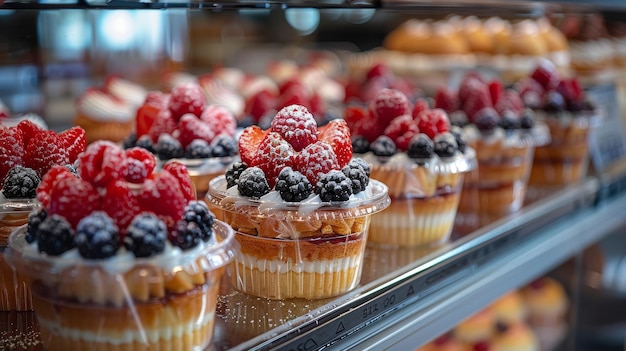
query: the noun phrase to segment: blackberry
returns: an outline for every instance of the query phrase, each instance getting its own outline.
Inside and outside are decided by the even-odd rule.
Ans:
[[[2,191],[6,198],[32,198],[36,197],[36,189],[41,180],[38,175],[33,169],[20,166],[16,166],[11,168],[4,179]]]
[[[128,227],[126,236],[124,238],[124,246],[137,257],[147,257],[161,253],[165,248],[165,242],[167,238],[167,229],[165,223],[152,213],[145,212],[135,216]]]
[[[427,135],[423,133],[419,133],[412,138],[409,144],[409,149],[408,147],[407,153],[410,158],[423,159],[429,159],[434,155],[435,145],[432,139]]]
[[[450,131],[450,133],[454,136],[457,143],[458,150],[462,153],[465,153],[465,151],[467,147],[467,143],[464,136],[463,129],[457,126],[451,126]]]
[[[103,211],[96,211],[84,218],[78,223],[74,240],[79,252],[81,256],[87,259],[101,259],[111,257],[115,255],[120,247],[119,230],[111,218]]]
[[[436,136],[434,140],[435,146],[435,152],[438,156],[443,157],[449,157],[453,156],[458,148],[455,138],[452,134],[448,132],[444,132]]]
[[[183,250],[187,250],[194,247],[198,246],[202,242],[203,232],[197,223],[193,222],[187,222],[183,220],[179,220],[176,225],[176,230],[172,237],[170,237],[170,241],[173,245],[177,246]]]
[[[225,176],[227,183],[228,188],[232,187],[237,185],[241,174],[244,170],[248,168],[248,166],[244,163],[240,161],[238,161],[231,164],[225,173]]]
[[[469,122],[467,116],[465,112],[461,110],[457,110],[457,111],[452,112],[449,117],[450,119],[450,124],[453,125],[461,127],[465,127]]]
[[[286,167],[282,169],[277,178],[275,189],[279,192],[282,199],[289,202],[299,202],[307,198],[312,192],[313,186],[310,182],[302,173],[295,171],[290,167]]]
[[[370,144],[368,140],[363,136],[353,136],[351,140],[354,154],[355,153],[360,153],[360,154],[368,152],[370,148]]]
[[[369,178],[371,173],[370,166],[366,161],[360,158],[354,158],[350,160],[349,164],[354,164],[359,166],[364,170],[367,177]]]
[[[244,129],[255,124],[255,122],[254,117],[250,115],[246,115],[241,119],[237,121],[237,128]]]
[[[486,133],[490,133],[494,131],[494,130],[498,125],[499,117],[497,113],[494,109],[490,108],[484,108],[479,114],[476,119],[475,124],[478,129],[482,132]]]
[[[392,139],[384,135],[380,135],[370,146],[372,152],[377,156],[388,157],[393,156],[396,152],[397,148],[395,144]]]
[[[352,159],[347,165],[342,168],[342,171],[351,182],[352,184],[352,193],[356,194],[366,189],[366,188],[369,183],[369,177],[367,171],[363,167],[363,163],[369,169],[369,165],[360,159]]]
[[[137,137],[136,132],[132,131],[123,141],[123,147],[124,149],[128,149],[136,146],[137,142]]]
[[[137,139],[135,146],[144,148],[154,154],[156,152],[154,148],[154,145],[150,136],[148,135],[143,135]]]
[[[543,105],[543,110],[547,112],[560,112],[566,110],[566,102],[563,96],[559,93],[552,90],[545,93],[542,101]]]
[[[530,109],[525,109],[520,118],[520,127],[523,129],[531,129],[533,128],[535,123],[534,118],[534,112]]]
[[[201,201],[190,201],[184,210],[183,220],[188,223],[195,223],[200,230],[202,235],[199,237],[205,242],[210,240],[213,234],[212,228],[214,221],[214,215],[209,209],[205,202]]]
[[[352,182],[343,172],[336,170],[332,170],[320,177],[316,187],[316,193],[319,195],[321,200],[325,202],[334,201],[347,201],[352,193]]]
[[[186,148],[185,153],[185,157],[192,159],[207,158],[211,157],[212,151],[209,143],[202,139],[194,139]]]
[[[157,155],[161,160],[167,160],[175,158],[179,158],[183,157],[184,153],[182,146],[178,140],[168,134],[161,134],[158,139],[157,143],[154,147]]]
[[[40,224],[45,220],[47,216],[47,211],[43,208],[38,209],[38,210],[30,212],[28,216],[28,224],[25,238],[28,243],[31,243],[37,240],[38,236],[38,232]]]
[[[40,223],[37,231],[38,245],[38,250],[52,256],[58,256],[75,247],[74,240],[74,233],[69,222],[66,221],[64,217],[53,213],[52,215],[48,216]]]
[[[237,182],[238,189],[241,195],[257,199],[270,192],[270,188],[264,173],[260,168],[256,167],[249,167],[241,172],[238,183]]]
[[[517,116],[514,112],[510,110],[507,110],[502,113],[502,115],[498,125],[506,131],[511,131],[520,128],[521,124],[519,116]]]
[[[220,134],[214,138],[211,142],[212,156],[215,157],[224,157],[233,156],[237,154],[237,144],[234,138],[228,135],[224,134]]]

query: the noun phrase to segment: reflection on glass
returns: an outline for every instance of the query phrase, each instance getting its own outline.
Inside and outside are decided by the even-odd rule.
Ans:
[[[313,33],[317,28],[319,24],[320,17],[319,10],[310,8],[299,9],[299,8],[285,10],[285,17],[287,21],[293,28],[297,30],[300,35],[308,35]]]

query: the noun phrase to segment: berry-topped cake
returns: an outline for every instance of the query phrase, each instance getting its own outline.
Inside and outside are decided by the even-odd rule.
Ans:
[[[568,185],[582,180],[587,174],[589,155],[588,135],[593,126],[600,122],[600,116],[597,109],[585,93],[576,77],[566,78],[559,75],[555,67],[547,61],[537,66],[530,76],[521,80],[516,84],[516,88],[519,92],[525,105],[534,110],[538,118],[550,128],[551,142],[547,145],[539,147],[535,150],[534,163],[530,177],[529,184],[538,190],[543,187]]]
[[[373,217],[370,232],[370,242],[387,246],[415,246],[437,243],[447,239],[451,232],[459,201],[464,174],[475,167],[475,152],[467,147],[462,131],[456,127],[451,127],[447,113],[442,109],[430,108],[426,99],[419,99],[413,104],[402,91],[394,89],[380,89],[369,102],[367,110],[356,105],[350,105],[345,109],[344,118],[351,129],[353,151],[372,165],[371,176],[387,185],[392,202],[389,208]]]
[[[0,126],[0,284],[0,311],[32,309],[30,294],[23,280],[18,276],[5,264],[2,253],[8,244],[9,235],[19,227],[27,223],[29,213],[41,205],[36,198],[35,191],[40,182],[41,177],[54,165],[62,165],[70,167],[80,153],[86,148],[85,131],[79,127],[74,127],[60,133],[46,130],[29,120],[22,120],[16,126],[8,127]]]
[[[49,350],[145,350],[149,349],[190,350],[204,349],[211,340],[220,278],[232,255],[232,229],[222,222],[216,221],[205,203],[196,200],[192,184],[184,165],[175,162],[167,164],[158,172],[154,172],[156,161],[152,154],[141,148],[123,149],[112,142],[100,141],[91,144],[78,158],[76,174],[62,166],[55,166],[43,176],[36,194],[42,206],[30,214],[28,224],[11,234],[6,258],[28,279],[44,345]]]
[[[387,186],[370,178],[369,165],[359,159],[353,159],[349,130],[344,120],[335,120],[322,127],[318,127],[312,114],[303,105],[290,105],[280,110],[273,119],[269,129],[263,130],[257,126],[245,128],[239,139],[240,161],[230,166],[225,175],[211,181],[207,198],[208,202],[220,208],[225,221],[236,231],[235,238],[241,245],[241,252],[236,258],[234,284],[238,289],[250,294],[275,299],[295,298],[318,299],[338,295],[353,289],[360,280],[363,256],[371,214],[388,207]]]
[[[135,133],[129,135],[124,142],[125,147],[142,147],[154,153],[159,161],[159,166],[171,160],[175,160],[186,165],[199,198],[203,198],[208,188],[209,179],[224,173],[226,167],[235,160],[237,153],[237,144],[235,139],[236,121],[233,115],[225,107],[208,104],[203,88],[196,81],[188,81],[175,86],[169,93],[149,92],[144,102],[137,111]]]

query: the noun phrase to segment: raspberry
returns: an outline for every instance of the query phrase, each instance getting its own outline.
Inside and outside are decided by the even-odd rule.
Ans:
[[[159,254],[164,251],[167,238],[167,228],[165,223],[155,215],[150,213],[143,213],[134,217],[128,228],[127,234],[124,238],[124,247],[133,253],[135,257],[148,257]]]
[[[97,189],[92,186],[89,182],[73,176],[69,177],[64,177],[56,181],[50,193],[50,200],[47,209],[49,215],[56,214],[64,217],[74,229],[80,220],[101,207],[99,195]]]
[[[235,118],[231,112],[224,107],[216,105],[210,105],[205,108],[200,117],[203,122],[208,123],[211,127],[215,134],[225,134],[231,136],[235,135],[236,125],[237,123]]]
[[[181,189],[183,195],[187,202],[191,201],[196,199],[196,194],[194,188],[193,182],[192,182],[187,169],[185,165],[179,162],[171,161],[166,163],[163,170],[169,173],[175,177]]]
[[[319,132],[318,139],[324,141],[330,144],[337,157],[337,160],[340,168],[346,165],[352,157],[353,152],[351,138],[350,130],[346,122],[341,119],[334,119],[324,126],[318,129]]]
[[[474,121],[476,117],[477,112],[481,110],[486,107],[492,107],[491,101],[489,96],[487,92],[477,91],[471,95],[464,101],[463,106],[463,110],[466,114],[469,120],[470,121]]]
[[[238,161],[239,162],[235,162],[229,166],[225,173],[225,176],[227,183],[228,188],[238,185],[237,184],[240,176],[243,171],[249,167],[247,165],[243,163]]]
[[[278,101],[276,107],[280,110],[286,107],[293,105],[301,106],[310,111],[310,93],[304,86],[300,85],[293,85],[288,88],[279,96]]]
[[[426,110],[430,109],[430,107],[428,102],[429,101],[424,98],[419,98],[415,101],[412,113],[413,118],[416,118],[419,113]]]
[[[431,158],[434,154],[435,150],[435,145],[432,139],[425,134],[419,133],[411,140],[407,154],[410,158],[423,159],[427,159]]]
[[[196,159],[207,158],[211,157],[212,150],[208,142],[204,140],[200,139],[195,139],[185,148],[185,157],[191,159]]]
[[[368,113],[367,117],[360,120],[356,123],[352,131],[351,135],[361,136],[365,137],[371,144],[378,136],[383,134],[385,126],[380,123],[378,123],[376,118],[372,115]]]
[[[31,243],[38,240],[38,229],[40,225],[47,217],[47,213],[44,208],[40,208],[37,210],[31,211],[28,216],[28,222],[26,234],[25,238],[28,243]]]
[[[368,80],[374,77],[382,77],[387,78],[392,77],[392,72],[390,68],[386,65],[381,63],[376,63],[367,71],[366,75],[366,79]]]
[[[126,172],[123,177],[129,182],[134,183],[141,183],[152,173],[156,166],[156,161],[153,155],[148,151],[139,147],[133,147],[125,150],[126,157],[125,158],[126,165],[124,168]]]
[[[23,140],[23,145],[25,149],[28,144],[30,139],[40,132],[46,131],[38,125],[32,121],[27,119],[25,119],[20,121],[17,125],[17,127],[21,132]]]
[[[344,110],[343,114],[343,118],[346,122],[351,131],[353,131],[357,123],[361,120],[367,118],[368,114],[367,110],[359,105],[352,104],[347,106]]]
[[[293,161],[295,153],[294,148],[276,132],[270,132],[264,139],[259,146],[254,161],[251,165],[256,166],[262,169],[270,186],[273,187],[276,179],[282,168],[293,165]]]
[[[530,76],[542,86],[545,90],[549,90],[555,88],[558,83],[558,79],[557,75],[556,68],[550,61],[544,60],[537,66]]]
[[[75,246],[74,241],[74,233],[69,223],[61,216],[54,214],[49,216],[39,225],[37,233],[38,243],[38,248],[39,252],[43,252],[51,256],[58,256],[71,249]]]
[[[458,96],[461,105],[464,105],[467,100],[473,95],[478,93],[483,94],[490,98],[489,90],[487,85],[480,76],[476,73],[467,73],[462,80],[458,90]]]
[[[496,105],[500,100],[500,99],[503,94],[503,88],[502,84],[499,80],[495,79],[488,84],[488,88],[491,100],[492,105]]]
[[[363,161],[364,162],[358,162],[362,159],[351,160],[349,164],[342,168],[342,171],[347,178],[351,181],[352,187],[352,193],[356,194],[366,189],[366,188],[369,183],[369,165]],[[363,163],[367,168],[367,172],[363,167]]]
[[[96,211],[84,218],[78,223],[76,233],[74,240],[80,254],[83,258],[90,259],[101,259],[111,257],[116,254],[120,246],[120,240],[118,228],[113,221],[105,212],[100,211]]]
[[[122,180],[118,180],[108,184],[102,198],[102,210],[110,216],[118,228],[122,236],[126,233],[126,229],[134,217],[141,212],[138,195],[133,192],[129,187],[128,183]]]
[[[147,134],[150,138],[153,143],[157,142],[160,135],[163,134],[172,134],[177,129],[178,125],[177,120],[174,119],[171,112],[168,110],[164,109],[159,111],[155,117],[153,122],[149,129]],[[142,137],[142,135],[139,136]]]
[[[347,201],[352,194],[352,182],[342,171],[336,170],[331,170],[331,171],[321,176],[316,186],[316,192],[320,197],[321,200],[325,202],[336,201]]]
[[[316,184],[320,177],[332,170],[336,170],[340,169],[336,156],[331,146],[327,143],[323,141],[319,141],[308,146],[295,156],[294,163],[294,169],[305,175],[311,184]]]
[[[0,184],[3,181],[10,169],[16,166],[23,165],[24,161],[22,157],[24,154],[24,150],[21,131],[16,128],[4,128],[0,125]]]
[[[432,139],[437,135],[444,132],[448,131],[450,127],[450,122],[447,114],[444,110],[440,109],[431,109],[433,110],[428,110],[421,113],[416,117],[419,132],[423,133],[427,135]]]
[[[187,198],[190,194],[184,194],[176,177],[168,171],[164,171],[157,174],[154,179],[147,179],[144,184],[139,200],[140,207],[144,210],[155,214],[164,221],[169,228],[173,228],[177,221],[181,219],[184,208],[188,202]]]
[[[216,157],[227,157],[236,155],[237,151],[237,143],[233,137],[227,134],[222,133],[216,136],[211,142],[210,149],[211,147],[211,156]]]
[[[35,198],[36,194],[36,189],[41,181],[39,176],[34,170],[20,166],[15,166],[6,175],[2,189],[2,192],[6,198]]]
[[[517,114],[521,113],[524,107],[523,102],[519,95],[515,90],[510,89],[505,91],[498,102],[495,106],[496,111],[501,115],[506,111],[511,111]]]
[[[384,135],[382,135],[376,139],[369,147],[376,156],[385,157],[389,157],[393,156],[396,152],[397,148],[395,144],[392,139]]]
[[[36,191],[37,195],[37,200],[41,202],[41,203],[44,208],[48,208],[50,205],[50,196],[51,192],[54,187],[56,182],[64,178],[72,177],[77,179],[77,176],[69,171],[68,169],[63,166],[59,165],[54,165],[41,179],[41,181]]]
[[[126,155],[123,149],[117,145],[109,141],[96,141],[88,146],[86,150],[79,157],[79,166],[78,170],[81,177],[98,187],[104,187],[110,182],[118,179],[122,179],[127,172],[125,159]]]
[[[245,164],[250,165],[254,162],[254,158],[257,152],[259,146],[269,132],[269,130],[264,131],[257,126],[252,126],[244,129],[239,139],[238,146],[241,159]]]
[[[210,143],[216,134],[211,125],[203,121],[191,114],[186,114],[180,119],[179,128],[180,133],[178,139],[184,149],[195,139],[201,139]]]
[[[352,146],[353,150],[353,153],[362,154],[368,152],[370,148],[370,144],[368,140],[363,136],[353,136],[351,139]]]
[[[386,127],[395,117],[412,113],[408,99],[405,94],[398,90],[394,89],[381,89],[376,94],[373,100],[370,101],[369,106],[370,114],[375,117],[382,128]]]
[[[157,142],[154,146],[157,156],[162,160],[167,160],[176,158],[180,158],[184,156],[184,149],[180,142],[169,134],[161,134],[159,137]]]
[[[149,91],[146,95],[144,102],[144,104],[148,105],[153,105],[163,109],[168,107],[170,102],[171,96],[170,94],[159,91]]]
[[[275,109],[276,105],[276,97],[273,93],[268,90],[261,90],[247,99],[245,105],[245,114],[252,117],[253,123],[257,123],[264,114],[271,110]]]
[[[420,131],[417,124],[413,119],[412,115],[403,115],[397,117],[393,119],[387,128],[385,129],[384,134],[393,140],[397,147],[399,149],[404,151],[408,149],[410,141],[416,134]]]
[[[299,202],[307,198],[313,192],[313,186],[309,181],[302,173],[295,171],[290,167],[285,167],[279,174],[276,182],[275,189],[279,192],[282,199],[289,202]]]
[[[78,157],[78,155],[84,151],[87,145],[85,131],[82,127],[75,126],[59,134],[59,138],[61,139],[61,144],[66,150],[68,155],[68,159],[69,163],[75,162]]]
[[[447,112],[447,113],[451,113],[459,109],[460,105],[459,99],[456,92],[448,88],[442,87],[437,90],[435,97],[435,101],[434,108],[440,108]],[[415,112],[412,116],[418,116]]]
[[[256,167],[250,167],[242,171],[237,184],[238,190],[241,195],[252,198],[257,199],[268,193],[271,189],[268,183],[264,173],[260,168]]]
[[[186,82],[178,85],[172,89],[169,104],[169,108],[175,120],[179,120],[184,115],[188,113],[194,114],[195,116],[200,117],[207,103],[204,92],[198,83],[194,82]]]
[[[369,79],[361,86],[360,91],[360,98],[364,101],[368,102],[374,100],[379,92],[384,89],[389,89],[389,83],[388,79],[384,77],[380,77],[376,76]]]
[[[450,132],[446,132],[436,136],[434,140],[435,146],[434,150],[437,155],[441,157],[450,157],[454,155],[458,149],[458,146],[455,138]]]
[[[37,134],[32,138],[30,140],[24,156],[24,164],[29,167],[35,169],[42,177],[54,164],[63,165],[69,163],[69,159],[67,151],[64,144],[56,133],[52,131],[45,131]]]
[[[272,131],[276,132],[292,145],[295,151],[299,151],[305,148],[306,146],[316,142],[318,138],[317,124],[313,116],[306,107],[299,105],[290,105],[281,109],[276,115],[272,121],[271,126]]]

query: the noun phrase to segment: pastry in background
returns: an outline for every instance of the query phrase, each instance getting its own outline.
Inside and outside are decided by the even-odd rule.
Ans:
[[[491,339],[495,331],[495,317],[491,309],[486,308],[466,319],[453,328],[454,337],[461,342],[472,344]]]
[[[506,325],[517,323],[521,323],[525,321],[527,317],[527,309],[523,298],[517,290],[514,290],[505,294],[490,305],[490,308],[493,312],[496,323],[502,323]]]
[[[533,332],[524,322],[515,322],[510,324],[504,324],[502,323],[497,325],[496,332],[491,339],[490,342],[494,347],[495,350],[500,351],[538,351],[540,350],[538,341]]]
[[[568,298],[562,285],[557,281],[548,277],[542,277],[532,282],[521,290],[522,295],[528,307],[529,321],[532,325],[547,325],[562,324],[568,309]]]

